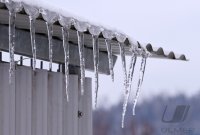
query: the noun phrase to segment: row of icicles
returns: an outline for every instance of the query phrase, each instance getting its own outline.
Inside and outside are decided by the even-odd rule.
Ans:
[[[31,41],[33,60],[33,69],[35,72],[36,64],[36,54],[35,31],[35,23],[36,19],[41,12],[46,23],[48,33],[49,49],[49,66],[50,72],[52,69],[52,61],[53,51],[52,49],[53,45],[52,41],[53,31],[53,25],[56,20],[59,20],[62,26],[63,45],[65,60],[65,75],[66,89],[67,101],[69,101],[69,95],[68,91],[69,87],[69,68],[68,70],[69,62],[69,33],[68,31],[73,23],[80,30],[77,30],[78,41],[78,45],[80,60],[81,82],[81,91],[82,95],[84,94],[85,74],[85,68],[84,45],[84,34],[85,28],[81,28],[82,26],[74,20],[60,16],[58,17],[55,13],[45,10],[40,10],[40,11],[36,8],[23,4],[11,1],[6,1],[6,5],[9,11],[9,51],[10,57],[9,82],[12,83],[12,78],[14,77],[15,71],[14,53],[15,49],[14,50],[15,44],[15,23],[16,13],[21,11],[23,5],[26,12],[29,16],[30,26],[30,31]],[[124,83],[125,97],[123,106],[122,119],[122,129],[124,126],[124,119],[126,111],[128,100],[130,95],[135,65],[137,60],[137,56],[140,55],[142,56],[142,61],[141,63],[139,79],[136,94],[134,99],[133,108],[133,115],[135,115],[135,108],[139,95],[143,80],[145,69],[146,64],[146,60],[149,55],[144,48],[139,49],[132,44],[131,50],[132,54],[131,59],[129,70],[127,75],[126,64],[124,43],[126,36],[118,33],[115,36],[118,38],[121,58],[122,59],[122,63],[124,78]],[[114,81],[113,62],[112,55],[112,50],[111,41],[114,36],[110,30],[106,32],[99,28],[94,26],[90,26],[89,29],[90,33],[92,33],[93,47],[94,70],[95,74],[95,108],[97,104],[97,99],[99,84],[98,76],[99,56],[98,38],[101,31],[106,38],[105,41],[106,45],[108,54],[109,66],[110,73],[113,81]]]

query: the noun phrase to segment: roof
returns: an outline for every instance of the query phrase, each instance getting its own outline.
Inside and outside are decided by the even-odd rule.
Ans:
[[[53,36],[59,39],[62,39],[62,35],[61,28],[64,25],[62,21],[59,20],[60,17],[64,18],[69,21],[71,18],[71,20],[75,20],[79,25],[78,26],[72,23],[69,32],[69,41],[76,44],[78,43],[76,31],[84,31],[84,37],[85,47],[92,48],[92,36],[91,36],[93,32],[92,28],[100,32],[99,41],[99,50],[102,52],[107,52],[105,41],[106,38],[111,38],[107,36],[112,36],[112,43],[111,41],[112,47],[112,51],[114,55],[118,55],[120,52],[118,44],[118,41],[124,43],[125,45],[125,50],[126,55],[130,55],[132,53],[130,51],[131,45],[139,46],[137,47],[139,48],[143,47],[144,48],[151,53],[150,57],[157,58],[173,59],[180,60],[187,60],[186,56],[183,54],[177,54],[172,51],[166,51],[161,47],[153,47],[150,43],[146,44],[137,44],[140,42],[134,40],[125,34],[120,32],[117,32],[114,30],[97,25],[94,24],[86,21],[85,20],[73,15],[66,12],[59,12],[59,9],[49,7],[44,5],[46,4],[42,4],[43,7],[38,3],[30,2],[30,1],[27,3],[27,0],[23,0],[26,4],[21,4],[23,5],[22,9],[17,15],[16,23],[16,27],[20,29],[29,30],[29,22],[28,13],[26,8],[30,8],[30,7],[39,11],[40,11],[36,21],[36,33],[43,34],[47,34],[46,26],[45,21],[45,16],[41,14],[41,8],[45,10],[47,14],[55,14],[57,17],[54,24],[54,29]],[[8,24],[8,11],[4,3],[2,1],[0,4],[0,23],[3,24]],[[123,42],[120,37],[120,36],[124,36]],[[29,3],[33,3],[33,5]],[[51,11],[49,10],[52,9]],[[58,13],[63,13],[61,14]]]

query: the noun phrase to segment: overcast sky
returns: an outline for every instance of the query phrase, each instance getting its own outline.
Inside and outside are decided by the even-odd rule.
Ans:
[[[148,59],[145,77],[140,98],[140,100],[151,97],[153,95],[161,94],[174,95],[180,93],[184,93],[189,96],[193,95],[200,90],[200,63],[199,61],[200,57],[199,53],[200,49],[200,0],[120,0],[101,0],[97,1],[93,0],[45,0],[54,3],[65,10],[94,22],[95,22],[118,29],[126,33],[138,41],[152,43],[153,46],[162,47],[166,50],[172,50],[178,53],[184,53],[191,60],[188,62],[154,59]],[[115,83],[111,83],[111,76],[100,75],[100,80],[99,101],[103,104],[108,101],[109,105],[115,103],[122,97],[123,87],[123,77],[120,58],[120,56],[115,67]],[[139,59],[136,70],[138,73],[140,61]],[[138,74],[135,74],[135,85],[138,78]],[[129,66],[130,59],[127,57],[127,62]],[[93,76],[93,73],[87,73],[88,76]],[[132,90],[136,90],[135,86]]]

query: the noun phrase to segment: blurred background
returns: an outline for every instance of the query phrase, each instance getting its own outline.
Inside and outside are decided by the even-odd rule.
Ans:
[[[153,46],[162,47],[166,50],[172,50],[177,53],[184,53],[189,60],[188,62],[171,60],[153,59],[149,58],[147,61],[147,66],[141,93],[140,94],[139,102],[136,108],[136,116],[132,116],[132,109],[134,93],[135,92],[139,74],[139,67],[141,60],[140,58],[137,62],[134,78],[131,97],[129,102],[127,114],[125,118],[125,128],[121,129],[121,115],[124,96],[123,91],[123,76],[120,57],[119,57],[114,69],[115,75],[115,82],[113,83],[110,76],[100,75],[100,84],[97,109],[94,109],[93,115],[94,135],[200,135],[200,108],[199,104],[200,100],[200,71],[199,73],[200,65],[199,60],[200,56],[199,52],[200,48],[200,0],[114,0],[103,0],[99,1],[91,0],[49,0],[47,1],[67,11],[87,19],[91,22],[93,22],[119,30],[129,35],[140,42],[151,43]],[[167,119],[172,119],[173,114],[177,105],[189,105],[190,107],[184,121],[176,123],[166,123],[161,120],[167,105]],[[94,73],[90,72],[87,72],[87,76],[94,78]],[[127,67],[129,67],[130,59],[131,58],[127,57]]]
[[[125,119],[125,127],[121,129],[121,125],[122,101],[106,109],[104,108],[99,108],[93,111],[93,127],[94,135],[200,135],[200,125],[199,127],[200,119],[199,113],[200,109],[199,104],[199,99],[200,93],[199,93],[189,98],[182,94],[178,94],[172,97],[167,97],[162,95],[154,96],[154,98],[147,100],[143,100],[136,108],[136,114],[134,117],[132,114],[132,108],[133,104],[129,103],[127,113]],[[176,118],[182,114],[178,112],[176,117],[174,117],[175,110],[178,105],[185,105],[189,106],[189,110],[185,116],[185,121],[177,122],[167,123],[163,121],[170,121],[175,118]],[[164,113],[165,108],[166,112]]]

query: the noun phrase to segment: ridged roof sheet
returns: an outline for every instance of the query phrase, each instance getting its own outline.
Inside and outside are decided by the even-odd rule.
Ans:
[[[83,31],[85,34],[85,46],[91,48],[92,48],[92,36],[90,35],[99,35],[99,47],[100,51],[107,51],[105,41],[105,39],[111,39],[112,49],[113,54],[114,54],[118,55],[120,52],[118,44],[118,42],[124,43],[125,45],[126,54],[129,55],[131,54],[130,50],[132,45],[136,46],[139,48],[143,48],[152,54],[151,55],[150,57],[159,58],[171,59],[182,60],[187,60],[186,56],[183,54],[177,54],[172,51],[166,51],[161,47],[153,47],[150,43],[146,44],[142,44],[138,41],[133,40],[130,37],[123,33],[100,26],[90,23],[68,13],[62,15],[53,11],[51,11],[46,7],[39,7],[39,6],[22,3],[21,10],[17,15],[16,22],[16,27],[22,29],[29,30],[29,17],[28,17],[32,12],[32,15],[36,17],[36,33],[45,34],[47,34],[46,26],[45,21],[51,21],[54,25],[54,37],[56,37],[60,39],[62,39],[62,35],[61,28],[62,26],[70,28],[69,33],[70,38],[69,41],[74,43],[77,44],[77,36],[76,31]],[[9,14],[6,4],[5,6],[5,2],[1,1],[0,6],[0,23],[3,24],[8,24],[8,20]],[[47,20],[50,19],[52,20]]]

